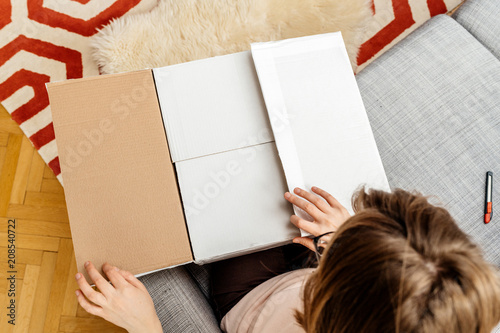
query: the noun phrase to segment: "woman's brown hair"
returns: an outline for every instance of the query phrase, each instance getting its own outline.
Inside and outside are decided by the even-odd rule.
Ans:
[[[480,250],[457,225],[446,209],[430,204],[426,197],[398,189],[390,193],[374,190],[367,193],[363,188],[353,198],[354,214],[339,228],[328,246],[319,266],[304,285],[304,311],[296,313],[296,318],[307,332],[398,332],[402,333],[417,332],[490,332],[500,320],[500,284],[497,269],[484,260]]]

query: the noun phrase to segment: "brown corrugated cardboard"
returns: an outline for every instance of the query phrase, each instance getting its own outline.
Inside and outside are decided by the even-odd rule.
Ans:
[[[192,254],[173,166],[171,161],[151,70],[144,70],[124,74],[101,76],[47,84],[48,88],[72,234],[78,270],[86,275],[83,265],[86,260],[91,260],[99,270],[105,261],[136,274],[147,272],[192,261]]]

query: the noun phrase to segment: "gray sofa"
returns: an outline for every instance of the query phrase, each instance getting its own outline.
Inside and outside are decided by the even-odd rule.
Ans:
[[[462,228],[482,247],[487,259],[500,267],[500,211],[493,216],[493,221],[486,225],[483,221],[485,171],[492,170],[496,177],[500,176],[500,4],[498,0],[468,0],[452,17],[441,15],[433,18],[387,52],[357,75],[357,80],[391,187],[417,190],[427,195],[435,195],[434,200],[446,206]],[[140,278],[152,296],[165,332],[220,332],[209,301],[209,266],[197,266],[193,264],[149,274]],[[500,186],[494,186],[493,198],[500,200]]]

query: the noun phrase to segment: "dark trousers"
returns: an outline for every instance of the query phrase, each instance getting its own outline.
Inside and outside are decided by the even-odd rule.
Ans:
[[[249,292],[258,285],[276,276],[296,269],[316,266],[316,260],[313,252],[299,244],[290,244],[284,246],[229,259],[217,262],[211,264],[211,294],[215,313],[218,318],[219,322],[230,309]]]

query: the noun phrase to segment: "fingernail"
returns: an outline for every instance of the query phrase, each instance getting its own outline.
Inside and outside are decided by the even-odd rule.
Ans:
[[[84,267],[87,267],[89,265],[89,261],[87,261],[84,263]]]
[[[310,189],[314,190],[317,190],[317,187],[314,186]]]
[[[75,276],[75,279],[78,280],[81,276],[80,272],[79,274],[78,272]]]
[[[80,294],[80,293],[77,289],[75,292],[76,296],[79,296]]]
[[[298,194],[299,194],[301,190],[300,191],[300,187],[299,189],[298,187],[294,189],[294,192]]]
[[[115,267],[113,268],[117,271],[121,270],[117,267]]]

